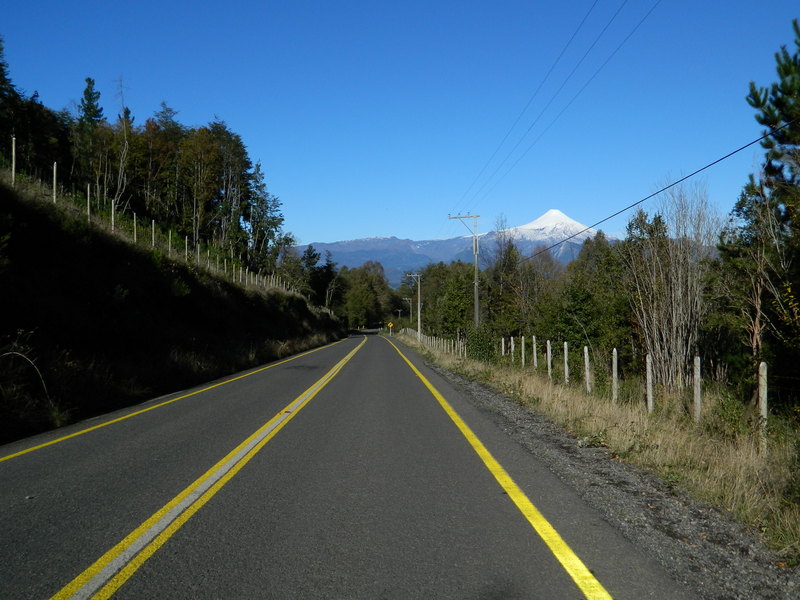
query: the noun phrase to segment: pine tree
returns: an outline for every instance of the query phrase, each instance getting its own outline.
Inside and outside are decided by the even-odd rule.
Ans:
[[[5,154],[10,154],[9,146],[10,142],[10,138],[14,133],[14,119],[20,103],[20,96],[17,91],[10,78],[8,64],[5,58],[4,42],[2,37],[0,37],[0,153]]]
[[[100,93],[94,89],[95,81],[88,76],[85,80],[86,86],[79,107],[74,138],[74,161],[78,168],[80,177],[90,181],[94,175],[95,182],[99,184],[100,174],[96,173],[97,161],[95,155],[98,144],[96,138],[97,131],[103,120],[103,109],[99,106]]]
[[[785,222],[794,230],[795,237],[800,239],[800,26],[795,18],[793,26],[797,51],[791,55],[785,46],[775,55],[778,80],[768,88],[758,88],[754,82],[750,82],[750,92],[747,98],[748,103],[759,112],[755,116],[758,123],[770,129],[771,134],[761,143],[766,150],[766,159],[763,169],[764,185],[782,209]]]
[[[759,185],[763,187],[768,203],[776,208],[786,233],[786,249],[788,261],[792,266],[779,294],[773,299],[776,306],[781,329],[780,335],[795,348],[800,349],[800,313],[796,296],[800,287],[800,24],[796,18],[792,23],[795,36],[794,44],[796,49],[792,55],[784,45],[775,55],[778,80],[767,88],[759,88],[751,81],[747,102],[758,111],[755,117],[758,123],[770,128],[770,135],[761,143],[766,150],[762,176]]]

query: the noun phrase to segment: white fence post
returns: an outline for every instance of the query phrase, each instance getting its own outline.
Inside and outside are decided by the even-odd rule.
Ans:
[[[151,223],[151,247],[155,249],[155,223],[154,218]]]
[[[548,379],[552,381],[552,354],[551,341],[548,339],[546,343],[547,349],[547,363]]]
[[[532,346],[533,363],[533,367],[538,370],[538,362],[537,343],[535,334],[532,338],[533,348]]]
[[[699,423],[701,416],[702,405],[701,390],[701,370],[700,357],[695,355],[694,362],[693,400],[693,407],[694,419],[696,423]]]
[[[515,361],[515,343],[514,336],[510,336],[510,347],[511,363],[513,364]]]
[[[760,422],[760,450],[763,455],[767,452],[767,424],[768,416],[767,383],[767,366],[766,362],[761,362],[759,366],[758,379],[758,387]]]
[[[90,189],[91,185],[87,183],[87,223],[90,223],[91,219],[90,206]]]
[[[588,347],[584,345],[584,356],[585,378],[585,384],[587,393],[591,394],[592,390],[591,383],[590,369],[590,365]]]
[[[501,356],[504,357],[505,357],[505,339],[503,336],[501,339]]]
[[[52,196],[54,205],[56,203],[56,199],[57,177],[57,162],[53,162],[53,194]]]
[[[569,364],[568,360],[569,356],[568,351],[568,342],[564,341],[564,383],[567,384],[569,383]]]
[[[613,347],[612,356],[612,403],[616,404],[618,401],[618,356],[617,349]]]
[[[134,244],[136,244],[138,240],[137,231],[137,221],[136,214],[134,211],[133,216],[133,238]]]
[[[646,395],[647,409],[648,413],[652,413],[654,409],[653,388],[652,365],[652,359],[649,353],[646,356]]]
[[[524,370],[525,367],[526,355],[526,336],[524,335],[522,336],[521,337],[521,366]]]
[[[16,164],[16,139],[13,135],[11,139],[12,141],[12,155],[11,184],[13,188],[15,186]]]

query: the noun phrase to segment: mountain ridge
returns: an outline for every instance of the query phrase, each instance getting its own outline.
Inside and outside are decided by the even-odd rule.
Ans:
[[[316,242],[296,246],[297,252],[302,252],[309,246],[313,246],[319,253],[330,252],[334,262],[341,266],[358,267],[368,260],[379,262],[383,265],[389,283],[395,287],[399,286],[406,273],[423,267],[431,263],[461,261],[473,262],[472,235],[465,235],[451,238],[428,240],[414,240],[393,236],[371,237],[331,242]],[[549,209],[538,218],[524,225],[479,234],[482,249],[481,255],[485,257],[487,248],[501,235],[511,236],[524,256],[537,248],[563,242],[552,251],[555,259],[564,264],[576,258],[584,241],[596,235],[598,230],[588,228],[557,209]]]

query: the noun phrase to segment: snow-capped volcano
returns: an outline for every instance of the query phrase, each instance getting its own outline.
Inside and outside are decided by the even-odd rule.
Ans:
[[[572,219],[557,209],[550,209],[537,219],[527,224],[505,230],[515,238],[542,242],[540,241],[556,238],[564,239],[574,235],[573,240],[581,242],[596,235],[597,231],[593,229],[589,229],[584,225]]]
[[[390,284],[397,286],[404,274],[421,268],[430,263],[459,261],[472,262],[473,258],[471,235],[446,239],[415,241],[393,237],[373,238],[327,243],[311,243],[318,252],[330,251],[334,260],[339,266],[358,267],[368,260],[378,261],[382,264]],[[535,220],[525,225],[506,229],[501,232],[493,231],[480,235],[480,255],[484,266],[490,262],[495,249],[495,241],[500,233],[510,236],[524,257],[540,247],[558,245],[550,251],[559,262],[566,264],[576,257],[584,241],[594,236],[597,232],[572,219],[557,209],[550,209]],[[298,251],[302,253],[307,246],[297,246]],[[569,236],[576,236],[563,243]]]

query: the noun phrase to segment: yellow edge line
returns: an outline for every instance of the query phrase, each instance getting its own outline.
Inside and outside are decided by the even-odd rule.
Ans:
[[[281,361],[238,376],[163,402],[155,405],[70,434],[17,452],[0,458],[1,462],[47,447],[90,432],[170,404],[177,401],[209,391],[216,388],[262,372],[310,354],[340,343],[345,340],[340,340],[331,344],[313,349]]]
[[[559,562],[587,598],[591,600],[608,600],[612,598],[600,583],[555,529],[538,510],[509,475],[440,393],[400,350],[393,342],[384,337],[394,348],[436,399],[461,432],[495,478],[548,547]]]
[[[199,487],[228,461],[275,421],[284,415],[284,411],[305,394],[310,396],[238,462],[221,478],[184,511],[146,546],[94,595],[93,598],[108,598],[194,514],[212,497],[279,431],[312,399],[322,390],[366,342],[366,336],[363,341],[324,375],[265,424],[252,434],[174,498],[155,513],[52,597],[51,600],[58,600],[70,598],[88,582],[168,512]],[[327,377],[326,382],[310,394],[308,393]]]

